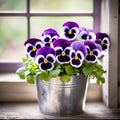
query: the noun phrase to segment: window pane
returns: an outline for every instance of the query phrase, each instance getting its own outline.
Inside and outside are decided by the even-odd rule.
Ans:
[[[93,12],[93,0],[31,0],[31,10],[32,12],[37,11],[37,12],[40,11],[40,12],[45,11],[56,11],[54,12],[59,11],[74,12]]]
[[[26,18],[24,17],[0,17],[0,61],[10,61],[8,62],[13,61],[20,61],[22,56],[23,56],[24,52],[23,43],[27,38],[26,35],[27,37],[27,32],[26,32],[27,30],[26,25],[27,27]]]
[[[89,28],[93,28],[93,17],[32,17],[31,20],[31,37],[41,37],[41,32],[42,34],[43,30],[48,28],[51,27],[55,28],[59,33],[61,32],[62,24],[67,21],[69,20],[78,22],[79,24],[79,25]]]
[[[0,0],[0,11],[25,11],[26,9],[26,0]]]

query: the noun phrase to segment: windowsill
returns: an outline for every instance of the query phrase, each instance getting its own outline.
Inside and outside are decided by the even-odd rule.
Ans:
[[[13,73],[0,73],[0,82],[25,82],[25,80],[21,80],[17,74]]]
[[[34,102],[35,103],[31,103],[27,102],[28,103],[0,103],[0,119],[116,119],[120,118],[120,108],[116,109],[111,109],[107,108],[104,104],[100,102],[96,102],[92,103],[90,102],[86,103],[86,105],[84,113],[83,113],[79,115],[68,117],[58,117],[45,115],[39,112],[39,110],[38,103]]]

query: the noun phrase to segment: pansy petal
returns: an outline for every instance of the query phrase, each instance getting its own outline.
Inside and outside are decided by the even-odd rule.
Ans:
[[[84,30],[83,30],[79,33],[78,37],[79,35],[79,38],[86,40],[87,38],[87,32]]]
[[[62,28],[62,35],[65,35],[63,34],[69,31],[69,27],[65,26],[63,27]]]
[[[81,51],[85,57],[87,55],[87,51],[85,45],[82,43],[78,41],[76,41],[72,43],[71,46],[75,51]]]
[[[51,38],[52,40],[52,42],[60,37],[56,35]]]
[[[68,39],[73,40],[74,37],[75,39],[75,34],[72,33],[72,34],[65,33],[64,36],[64,37]]]
[[[103,40],[105,44],[107,44],[109,47],[109,40],[106,36]]]
[[[92,40],[96,40],[96,36],[94,32],[90,32],[89,35],[89,39]]]
[[[30,52],[33,48],[33,45],[29,43],[25,45],[25,50],[26,54]]]
[[[47,55],[51,53],[51,54],[55,55],[55,50],[53,48],[46,46],[43,47],[37,50],[36,56],[40,55],[40,54],[46,57]]]
[[[79,32],[79,28],[75,27],[71,28],[73,29],[68,28],[70,29],[66,28],[64,32],[63,37],[69,40],[74,40],[77,36]]]
[[[54,33],[55,36],[55,34],[59,36],[57,32],[54,28],[47,28],[49,29],[45,29],[42,34],[42,36],[47,35],[51,35],[49,34]]]
[[[79,27],[79,26],[76,22],[70,21],[68,21],[64,23],[63,26],[63,27],[66,26],[70,28],[70,29],[74,27],[80,28]]]
[[[64,50],[65,54],[70,55],[70,51],[73,49],[70,47],[66,47]]]
[[[42,55],[38,55],[35,60],[35,63],[40,64],[40,63],[44,62],[45,57]]]
[[[79,67],[82,65],[82,61],[78,60],[80,59],[76,60],[77,59],[71,59],[70,64],[74,67],[78,68]]]
[[[36,42],[35,47],[38,49],[42,47],[43,46],[42,42]]]
[[[108,48],[106,44],[103,44],[102,46],[101,44],[102,50],[106,50]]]
[[[67,40],[60,38],[58,39],[53,42],[53,46],[56,47],[62,47],[63,43],[65,43]]]
[[[36,51],[30,51],[29,53],[29,57],[34,58],[36,55]]]
[[[53,43],[54,48],[57,47],[62,47],[63,49],[71,45],[71,42],[67,40],[62,38],[60,38],[56,39]]]
[[[62,54],[63,51],[62,47],[57,47],[55,48],[56,56]]]
[[[76,54],[77,57],[83,61],[84,60],[84,56],[82,52],[81,51],[77,51]]]
[[[79,28],[75,27],[74,26],[71,30],[73,34],[74,33],[76,35],[78,35],[79,31]]]
[[[93,63],[96,62],[97,57],[93,55],[91,57],[89,54],[86,58],[86,61],[89,62]]]
[[[64,33],[65,33],[69,31],[69,27],[65,26],[63,27]]]
[[[99,33],[96,33],[96,39],[100,39],[103,40],[106,36],[106,38],[110,38],[109,37],[106,33],[97,32]]]
[[[41,63],[39,66],[40,70],[43,71],[49,71],[53,69],[54,67],[55,66],[51,63],[50,62],[46,63]]]
[[[45,35],[40,39],[44,42],[50,42],[48,41],[52,38],[51,37],[50,35]]]
[[[75,50],[71,50],[70,53],[70,57],[73,58],[75,57]]]
[[[37,43],[35,42],[41,42],[41,40],[36,38],[31,38],[29,39],[24,42],[24,46],[27,46],[25,45],[29,43],[32,44],[33,46]]]
[[[62,64],[67,63],[69,63],[70,59],[70,57],[66,55],[64,56],[60,55],[56,57],[58,63]]]
[[[100,51],[98,49],[94,49],[93,52],[94,55],[98,57],[100,55]]]
[[[46,58],[49,62],[54,63],[55,61],[55,56],[52,54],[48,54],[46,57]]]
[[[101,50],[101,47],[93,41],[89,40],[85,40],[87,41],[84,41],[84,45],[86,46],[90,46],[89,47],[91,51],[95,49],[97,49]]]

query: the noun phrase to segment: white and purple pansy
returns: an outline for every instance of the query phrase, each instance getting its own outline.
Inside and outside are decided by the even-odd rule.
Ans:
[[[36,54],[37,50],[43,46],[43,44],[41,40],[36,38],[30,38],[32,39],[27,39],[29,40],[25,41],[24,45],[25,47],[25,51],[28,56],[28,57],[33,58],[37,55]]]
[[[80,30],[80,32],[78,36],[80,39],[87,40],[96,40],[96,36],[94,32],[92,31],[94,30],[88,29],[84,28],[86,27],[81,27]]]
[[[84,44],[79,42],[80,41],[76,41],[71,44],[72,50],[70,52],[70,56],[71,60],[70,58],[70,63],[72,66],[77,68],[81,66],[83,61],[85,58],[87,54],[87,50]]]
[[[52,45],[53,41],[57,39],[58,37],[59,39],[59,35],[56,30],[55,30],[51,28],[47,29],[42,33],[42,35],[43,37],[41,39],[43,42],[45,46],[49,46],[52,47]]]
[[[56,53],[56,58],[57,62],[61,64],[68,63],[70,62],[70,58],[69,54],[70,56],[71,46],[70,48],[71,42],[64,39],[58,38],[60,39],[55,40],[53,43],[54,48]]]
[[[67,23],[66,21],[63,25],[62,30],[62,34],[65,39],[72,40],[76,39],[78,35],[79,31],[79,26],[76,22],[68,21]]]
[[[100,33],[96,33],[96,41],[95,42],[100,45],[101,45],[103,51],[107,49],[108,48],[110,43],[109,42],[109,37],[106,33],[102,33],[98,32]]]
[[[54,68],[54,64],[56,60],[55,57],[55,53],[54,49],[47,46],[45,46],[41,48],[37,51],[36,56],[36,63],[39,64],[39,69],[42,71],[49,71],[53,69]]]
[[[88,63],[89,62],[93,63],[97,61],[97,59],[100,55],[101,50],[102,50],[100,46],[94,42],[90,40],[86,40],[85,42],[84,40],[84,45],[86,46],[88,54],[87,55],[85,59]]]

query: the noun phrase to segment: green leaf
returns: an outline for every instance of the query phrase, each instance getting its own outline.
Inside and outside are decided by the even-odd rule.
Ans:
[[[61,81],[70,82],[70,76],[66,75],[62,75],[60,78]]]
[[[83,73],[87,76],[92,73],[92,72],[91,68],[85,67],[83,69]]]
[[[80,69],[78,68],[74,68],[75,74],[75,75],[79,76],[78,75],[82,74],[81,69],[80,71],[81,67]]]
[[[50,71],[49,75],[51,76],[49,77],[56,77],[60,74],[61,70],[59,69],[54,70]]]
[[[20,78],[21,79],[25,79],[25,69],[26,68],[22,67],[18,69],[17,68],[16,74],[18,74]]]
[[[22,61],[25,62],[27,61],[27,58],[22,58]]]
[[[100,80],[98,79],[97,78],[96,82],[99,86],[100,83]]]
[[[25,75],[23,74],[19,74],[20,79],[25,79]]]
[[[35,80],[33,75],[29,75],[25,76],[27,77],[27,82],[33,84],[34,84],[34,80]]]
[[[105,83],[105,78],[101,76],[99,77],[98,77],[96,82],[97,84],[101,84]]]
[[[65,68],[66,73],[69,75],[73,75],[74,74],[74,70],[72,66],[70,65],[66,65]]]
[[[103,77],[101,77],[101,82],[102,84],[105,83],[105,78]]]
[[[50,80],[50,77],[48,72],[42,72],[41,74],[40,72],[40,76],[39,74],[40,79],[46,81],[46,82]]]

